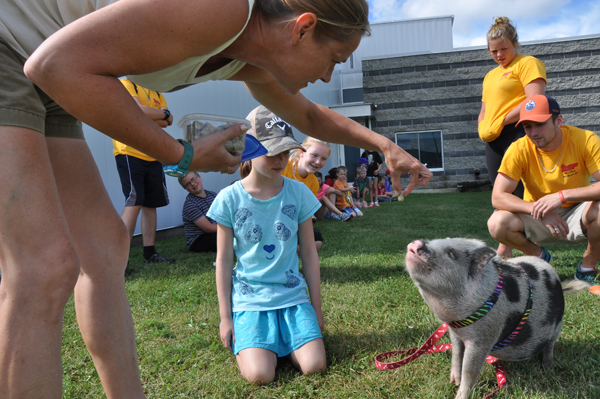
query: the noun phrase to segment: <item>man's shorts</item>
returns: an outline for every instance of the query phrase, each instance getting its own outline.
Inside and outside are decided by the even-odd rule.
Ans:
[[[569,242],[574,243],[586,241],[588,237],[582,232],[581,220],[584,211],[589,202],[583,202],[570,207],[562,207],[555,210],[563,219],[569,227],[569,231],[566,237],[562,239],[555,238],[547,227],[543,223],[540,219],[535,219],[529,214],[517,214],[521,219],[525,227],[525,232],[526,238],[533,242],[543,243],[552,242]]]
[[[119,175],[122,185],[122,189],[126,199],[125,206],[141,206],[151,208],[157,208],[165,206],[169,204],[168,194],[166,188],[165,175],[163,171],[163,165],[157,161],[147,161],[128,155],[117,155],[115,158]]]
[[[322,337],[315,310],[309,302],[281,309],[262,311],[242,311],[233,313],[235,344],[232,344],[233,353],[237,355],[241,350],[249,348],[263,348],[276,353],[278,357],[284,357],[311,341]]]
[[[23,70],[25,59],[11,49],[5,41],[0,38],[0,125],[22,127],[37,131],[48,137],[60,137],[84,139],[81,122],[69,114],[25,76]]]

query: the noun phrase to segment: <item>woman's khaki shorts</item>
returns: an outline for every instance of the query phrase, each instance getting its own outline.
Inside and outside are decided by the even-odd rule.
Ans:
[[[540,219],[535,219],[529,214],[517,214],[523,222],[525,227],[525,232],[526,238],[533,242],[553,242],[574,243],[587,241],[587,236],[583,233],[581,223],[583,213],[589,202],[583,202],[571,207],[562,207],[555,210],[563,219],[569,227],[569,231],[566,237],[562,239],[555,238],[547,227],[543,223]]]
[[[16,126],[38,131],[48,137],[62,137],[84,139],[81,122],[65,111],[54,101],[28,79],[23,72],[23,68],[25,61],[21,56],[12,50],[4,40],[0,37],[0,125],[7,126]]]

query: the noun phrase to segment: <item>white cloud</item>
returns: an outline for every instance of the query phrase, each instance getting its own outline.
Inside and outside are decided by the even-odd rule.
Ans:
[[[600,33],[600,3],[596,0],[478,0],[456,0],[452,1],[444,0],[370,0],[372,21],[384,21],[438,16],[445,15],[454,15],[453,34],[454,47],[462,47],[480,45],[485,45],[485,34],[493,22],[493,18],[497,16],[507,16],[514,22],[517,27],[521,41],[537,40]]]

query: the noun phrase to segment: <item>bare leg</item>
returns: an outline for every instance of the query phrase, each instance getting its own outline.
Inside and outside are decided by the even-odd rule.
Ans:
[[[266,349],[260,348],[247,348],[239,352],[236,358],[241,374],[248,382],[261,385],[271,383],[275,378],[275,371],[277,363],[277,357],[275,353]]]
[[[142,217],[141,222],[142,236],[143,246],[152,246],[155,244],[155,240],[157,223],[157,217],[156,208],[142,207]]]
[[[125,206],[121,215],[121,217],[127,228],[129,232],[130,240],[133,235],[135,230],[136,225],[138,216],[142,207],[140,206]]]
[[[326,196],[321,197],[321,203],[331,212],[336,214],[341,217],[342,213],[339,209],[338,210],[334,203],[332,203],[330,199]],[[323,208],[324,207],[320,208],[323,209]]]
[[[507,259],[512,258],[513,254],[513,248],[502,243],[499,243],[497,251],[496,251],[498,255],[504,259]]]
[[[2,170],[0,178],[0,267],[2,271],[2,282],[0,288],[0,392],[1,398],[61,398],[62,392],[61,337],[64,307],[71,294],[77,279],[79,263],[60,204],[43,134],[27,129],[0,125],[0,162]]]
[[[325,219],[325,214],[326,208],[323,204],[316,213],[315,211],[315,215],[317,219],[317,220],[321,220]],[[323,202],[321,199],[321,203]],[[322,197],[325,198],[327,197]]]
[[[139,376],[132,316],[126,296],[123,274],[128,257],[129,247],[129,234],[124,224],[112,205],[87,145],[83,140],[56,138],[47,138],[48,148],[61,201],[81,264],[80,275],[75,288],[75,304],[78,323],[84,340],[93,360],[108,398],[144,398],[143,391]]]
[[[600,201],[592,201],[587,207],[582,216],[582,224],[584,229],[584,233],[587,233],[588,241],[588,245],[583,256],[582,266],[589,268],[597,268],[597,264],[600,257],[600,220],[599,215]]]
[[[492,214],[488,221],[488,228],[490,233],[493,238],[502,244],[519,250],[527,255],[538,256],[541,254],[541,248],[537,245],[526,238],[524,232],[524,226],[522,221],[517,215],[507,211],[497,211]]]
[[[326,355],[323,340],[320,337],[305,344],[290,354],[290,359],[293,365],[304,374],[310,374],[323,371],[326,367]]]

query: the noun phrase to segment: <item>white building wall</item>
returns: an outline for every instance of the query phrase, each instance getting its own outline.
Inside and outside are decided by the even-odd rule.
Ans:
[[[346,73],[354,71],[361,73],[357,80],[362,82],[362,58],[367,57],[429,51],[434,52],[452,50],[452,36],[451,32],[453,17],[445,17],[388,22],[372,24],[372,35],[364,38],[354,54],[353,59],[336,67],[330,83],[319,82],[304,89],[302,93],[315,102],[328,107],[341,105],[341,87],[340,70]],[[169,108],[174,114],[174,124],[165,130],[175,138],[182,138],[182,132],[177,126],[177,122],[183,116],[190,113],[206,113],[244,118],[258,103],[248,93],[241,82],[208,82],[190,87],[174,93],[165,93]],[[88,126],[84,125],[84,132],[105,185],[118,213],[123,211],[124,199],[112,151],[112,140]],[[158,209],[158,230],[182,225],[181,210],[187,192],[182,189],[175,178],[167,176],[167,185],[170,201],[169,206]],[[239,174],[229,175],[222,175],[218,173],[202,173],[203,181],[206,188],[217,192],[239,178]],[[322,172],[325,176],[330,168],[339,166],[343,157],[343,146],[333,145],[332,153]],[[295,130],[296,139],[301,142],[306,136]],[[135,235],[140,233],[139,220]]]

